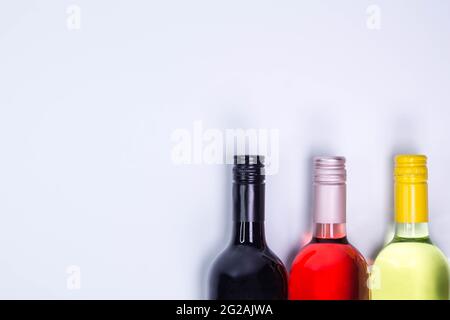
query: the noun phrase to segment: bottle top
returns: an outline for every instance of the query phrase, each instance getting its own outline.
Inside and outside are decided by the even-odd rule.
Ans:
[[[332,157],[315,157],[313,161],[314,163],[314,183],[335,184],[345,184],[346,180],[345,158],[338,156],[334,156]]]
[[[260,184],[264,183],[265,177],[264,164],[265,160],[264,156],[260,155],[234,155],[233,179],[235,183],[250,184]]]
[[[395,162],[394,177],[396,182],[405,183],[422,183],[426,182],[428,178],[427,161],[427,157],[424,155],[397,155],[395,158]]]

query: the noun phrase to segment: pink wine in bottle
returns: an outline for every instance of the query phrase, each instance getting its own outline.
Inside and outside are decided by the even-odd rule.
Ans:
[[[313,217],[314,227],[312,240],[299,253],[293,263],[289,283],[289,299],[296,300],[347,300],[368,299],[369,295],[367,284],[367,265],[363,257],[348,241],[346,235],[346,180],[345,157],[316,157],[314,161],[314,184]]]

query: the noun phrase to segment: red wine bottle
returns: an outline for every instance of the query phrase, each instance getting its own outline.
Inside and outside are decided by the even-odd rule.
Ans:
[[[235,156],[234,160],[233,177],[233,232],[231,243],[214,261],[209,278],[209,299],[244,300],[251,299],[268,300],[287,299],[287,272],[282,262],[269,248],[266,243],[264,225],[265,177],[264,172],[264,156]]]
[[[299,252],[292,265],[289,283],[289,299],[296,300],[351,300],[368,299],[369,295],[367,284],[368,275],[366,262],[362,255],[348,242],[346,235],[346,181],[345,158],[341,157],[323,157],[314,159],[314,194],[313,209],[314,231],[312,240]]]

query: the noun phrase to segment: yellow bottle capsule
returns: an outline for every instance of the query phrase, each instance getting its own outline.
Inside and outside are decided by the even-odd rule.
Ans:
[[[395,219],[397,223],[421,223],[428,222],[428,188],[427,181],[428,177],[427,166],[427,158],[423,155],[399,155],[395,157],[395,168],[394,172],[395,180]]]

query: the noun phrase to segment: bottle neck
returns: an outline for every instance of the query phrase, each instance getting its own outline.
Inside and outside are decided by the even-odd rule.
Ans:
[[[426,164],[426,157],[422,155],[398,155],[396,158],[396,165],[394,171],[395,185],[394,183],[395,220],[396,224],[395,231],[395,239],[399,240],[407,238],[428,238],[429,234],[428,229],[428,186],[427,182],[428,176],[428,172]]]
[[[341,157],[318,157],[314,159],[313,207],[313,220],[314,224],[313,237],[313,241],[336,242],[337,239],[346,240],[346,179],[345,158]]]
[[[317,239],[339,239],[346,238],[346,224],[344,223],[314,223],[313,237]]]
[[[265,184],[252,184],[238,183],[234,182],[233,185],[233,220],[236,222],[257,222],[264,223],[264,216],[265,188]]]
[[[235,222],[233,226],[233,232],[232,245],[243,245],[254,246],[258,248],[262,248],[266,247],[265,233],[264,224],[263,222]]]
[[[395,238],[410,239],[425,239],[429,237],[428,223],[424,222],[425,223],[396,223],[395,228]]]
[[[425,180],[418,182],[402,179],[395,182],[395,235],[394,239],[398,240],[405,239],[428,239],[429,235],[428,224],[428,186]]]
[[[235,182],[233,185],[233,220],[234,224],[233,237],[232,243],[236,245],[250,245],[260,247],[265,247],[264,214],[265,188],[264,183],[248,184]]]
[[[346,187],[345,183],[326,184],[315,182],[314,187],[313,216],[314,227],[313,234],[315,238],[326,239],[335,239],[344,238],[346,235]]]
[[[409,181],[404,178],[401,180],[395,182],[394,193],[395,191],[395,220],[397,224],[420,224],[428,222],[428,186],[426,181],[415,182]]]

